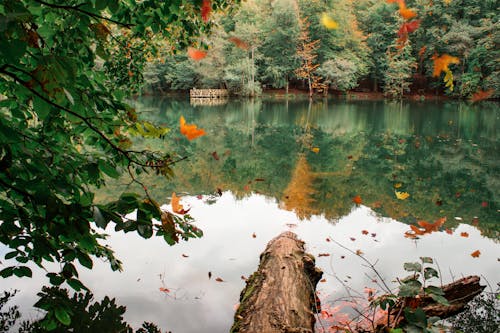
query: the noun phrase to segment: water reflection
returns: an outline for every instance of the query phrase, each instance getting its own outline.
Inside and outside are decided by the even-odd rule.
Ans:
[[[473,106],[456,103],[414,103],[317,101],[310,105],[308,101],[260,100],[229,101],[226,105],[194,106],[185,100],[147,98],[136,101],[137,107],[146,118],[169,126],[173,129],[168,141],[139,141],[138,145],[152,149],[171,150],[190,159],[175,166],[176,177],[169,181],[146,175],[142,179],[159,202],[166,202],[173,191],[185,194],[183,201],[192,207],[191,212],[205,237],[170,247],[160,239],[143,240],[135,235],[110,233],[109,243],[124,263],[124,273],[112,273],[106,263],[98,263],[91,272],[82,268],[82,279],[91,289],[97,299],[109,295],[127,307],[126,320],[137,326],[144,321],[151,321],[172,332],[228,332],[244,281],[257,267],[259,255],[269,240],[284,230],[293,230],[306,242],[308,251],[317,256],[318,265],[325,271],[326,282],[318,284],[324,303],[332,302],[345,294],[334,275],[356,290],[374,286],[369,272],[358,258],[327,240],[334,239],[355,251],[361,250],[388,282],[405,275],[403,262],[417,260],[420,255],[437,259],[444,283],[467,274],[481,274],[493,285],[499,282],[499,183],[498,105]],[[34,296],[44,282],[42,271],[35,272],[31,280],[7,279],[4,285],[22,290],[17,300],[26,312],[34,302]],[[421,219],[431,222],[443,217],[448,219],[443,227],[452,233],[436,232],[414,240],[403,237],[410,225]],[[207,135],[189,143],[176,131],[180,115],[207,131]],[[116,196],[128,187],[128,180],[108,185],[99,195],[100,200]],[[396,199],[395,190],[408,192],[411,196],[405,200]],[[359,194],[363,205],[356,206],[352,199]],[[482,251],[478,259],[469,255],[475,250]],[[210,196],[221,189],[222,196]],[[161,292],[160,288],[170,289],[169,293]],[[319,252],[331,255],[318,257]],[[216,282],[218,276],[225,282]]]

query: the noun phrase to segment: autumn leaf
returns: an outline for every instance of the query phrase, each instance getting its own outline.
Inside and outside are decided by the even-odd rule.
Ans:
[[[476,258],[480,256],[481,252],[478,250],[477,250],[471,253],[472,258],[473,257]]]
[[[211,153],[212,157],[216,160],[218,160],[216,161],[220,160],[220,158],[217,153],[216,151],[215,151]]]
[[[196,61],[198,61],[206,57],[207,53],[208,52],[200,50],[190,47],[188,47],[187,52],[188,57]]]
[[[410,194],[406,192],[403,192],[395,191],[395,196],[396,194],[397,199],[402,200],[406,200],[409,196],[410,198]]]
[[[189,255],[183,254],[182,253],[182,257],[187,258],[189,257]]]
[[[361,250],[357,249],[359,250],[356,250],[355,254],[356,252],[356,255],[360,256],[364,254]]]
[[[367,235],[370,233],[366,230],[362,230],[361,232],[363,235]]]
[[[452,235],[453,233],[453,231],[452,230],[447,228],[446,230],[445,228],[445,232],[448,234]]]
[[[350,237],[351,242],[352,241],[356,241],[356,238],[352,237]]]
[[[188,140],[192,140],[200,136],[202,136],[206,134],[206,132],[202,129],[198,129],[196,125],[192,124],[186,124],[185,118],[182,115],[180,118],[180,131]]]
[[[323,279],[322,279],[318,282],[325,283],[327,281],[324,277]]]
[[[406,6],[402,7],[401,5],[399,11],[401,15],[404,19],[408,20],[417,16],[416,12],[410,9],[406,8]]]
[[[396,183],[392,186],[394,186],[394,188],[397,188],[395,189],[402,187],[402,183]]]
[[[358,195],[356,195],[352,200],[355,204],[360,205],[362,202],[362,200],[360,196]]]
[[[211,271],[209,271],[208,274],[208,278],[211,279],[212,275]]]
[[[447,70],[449,71],[448,65],[452,64],[457,64],[460,62],[459,58],[446,54],[442,54],[439,58],[436,54],[432,56],[433,64],[434,64],[433,71],[433,77],[439,77],[441,73]]]
[[[235,37],[229,37],[228,40],[233,43],[233,44],[239,48],[244,50],[248,50],[249,48],[249,47],[248,43],[245,42],[239,38]]]
[[[162,287],[161,288],[160,286],[159,291],[166,293],[168,293],[171,291],[169,289]]]
[[[312,151],[317,154],[318,152],[319,154],[320,148],[318,147],[314,147],[310,149],[312,150],[310,151]]]
[[[398,31],[398,36],[401,37],[410,33],[413,33],[420,25],[420,20],[414,20],[412,21],[403,23]]]
[[[461,237],[465,237],[465,238],[469,237],[469,234],[466,232],[461,232],[460,236],[461,234]]]
[[[184,214],[188,213],[190,209],[185,210],[183,206],[183,205],[180,204],[180,198],[176,196],[175,192],[172,193],[171,203],[172,209],[174,213],[180,214]]]
[[[338,27],[338,23],[330,17],[327,13],[323,13],[320,20],[322,25],[326,28],[331,30],[333,29],[337,29]]]
[[[252,238],[256,238],[257,237],[255,233],[255,231],[252,235]]]
[[[218,277],[215,279],[215,281],[220,282],[224,282],[224,280],[222,278]]]
[[[211,11],[211,0],[203,0],[202,2],[201,11],[201,15],[202,19],[204,22],[208,22]]]
[[[320,253],[319,252],[318,257],[323,257],[330,256],[330,254],[328,253]]]

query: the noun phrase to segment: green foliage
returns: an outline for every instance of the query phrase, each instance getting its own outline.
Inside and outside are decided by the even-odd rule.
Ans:
[[[61,271],[46,273],[53,285],[60,285],[65,282],[75,290],[86,289],[79,280],[75,262],[91,270],[95,256],[107,260],[114,271],[122,267],[111,249],[100,243],[106,236],[100,232],[111,222],[117,230],[138,232],[142,237],[148,238],[155,234],[171,240],[200,236],[201,232],[190,225],[190,217],[175,217],[173,226],[165,228],[160,224],[162,211],[145,186],[139,193],[125,193],[107,203],[98,205],[94,204],[94,191],[126,173],[135,183],[139,174],[152,171],[168,178],[172,176],[171,165],[175,162],[169,153],[149,150],[132,150],[133,136],[163,139],[169,130],[150,123],[138,121],[135,111],[124,102],[141,84],[143,67],[147,58],[158,55],[158,41],[173,48],[183,48],[201,33],[206,33],[212,24],[202,22],[200,14],[201,1],[180,0],[173,4],[169,2],[155,3],[117,0],[82,2],[71,0],[63,4],[38,0],[6,1],[0,8],[0,242],[13,250],[6,255],[7,262],[0,272],[1,276],[31,277],[33,271],[23,264],[31,262],[41,267],[47,262],[60,262]],[[39,306],[50,312],[43,325],[47,330],[59,324],[67,326],[75,313],[43,301]],[[214,9],[227,8],[234,1],[219,0],[211,2]],[[135,211],[138,217],[132,220],[125,215]]]
[[[55,287],[43,287],[41,292],[39,293],[40,299],[35,305],[38,309],[42,310],[44,314],[43,318],[32,321],[24,321],[20,323],[18,333],[71,332],[80,333],[103,332],[121,332],[134,333],[133,329],[123,319],[126,309],[124,306],[120,306],[116,304],[115,299],[111,299],[106,296],[102,301],[95,301],[91,292],[79,293],[74,293],[70,298],[68,290]],[[17,306],[12,306],[5,312],[0,312],[0,332],[13,332],[13,327],[21,317]],[[161,332],[155,324],[144,322],[140,328],[134,332],[138,333],[159,333]],[[12,293],[4,292],[4,296],[0,297],[0,310],[2,310],[3,306],[15,296],[16,290]]]
[[[8,308],[4,312],[4,308],[7,302],[13,297],[14,297],[17,292],[17,289],[11,292],[4,291],[2,296],[0,296],[0,332],[10,332],[12,327],[14,326],[16,322],[21,316],[17,306],[12,306]]]

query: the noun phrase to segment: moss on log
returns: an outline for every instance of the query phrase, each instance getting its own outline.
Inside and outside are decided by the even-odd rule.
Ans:
[[[264,252],[261,254],[259,268],[247,281],[247,283],[240,296],[240,305],[236,313],[231,332],[252,333],[312,333],[314,329],[315,318],[314,313],[320,311],[320,306],[315,293],[316,286],[322,275],[322,271],[315,267],[315,261],[313,256],[305,253],[303,241],[299,240],[293,232],[284,232],[269,242]]]

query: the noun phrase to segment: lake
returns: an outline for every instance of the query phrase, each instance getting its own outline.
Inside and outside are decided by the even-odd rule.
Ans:
[[[219,105],[191,105],[188,99],[145,97],[133,102],[143,118],[172,128],[165,140],[138,140],[139,148],[169,151],[179,157],[189,157],[175,165],[173,180],[145,174],[141,179],[155,198],[167,208],[173,191],[178,195],[205,236],[169,247],[161,238],[143,239],[134,234],[120,234],[110,229],[108,242],[125,265],[123,273],[112,272],[106,263],[97,262],[92,272],[81,267],[81,279],[99,299],[106,295],[117,298],[118,303],[127,306],[126,320],[137,327],[144,321],[156,322],[161,329],[174,332],[227,332],[231,326],[235,309],[246,278],[257,268],[259,255],[270,240],[286,229],[297,233],[325,274],[317,289],[324,308],[340,316],[351,311],[345,302],[346,290],[366,299],[365,288],[379,289],[380,279],[355,252],[371,262],[387,284],[394,288],[398,277],[406,277],[403,263],[418,261],[421,256],[433,257],[442,278],[431,281],[436,285],[447,283],[464,276],[475,274],[495,289],[500,280],[500,180],[499,137],[500,109],[498,103],[420,102],[403,102],[321,99],[311,102],[301,99],[268,98],[249,100],[232,100]],[[20,289],[16,302],[28,316],[36,294],[45,281],[43,270],[34,270],[34,279],[5,279],[2,287]],[[205,136],[189,141],[178,132],[180,115],[207,132]],[[101,189],[97,198],[104,201],[131,189],[126,178]],[[321,318],[321,325],[328,326],[331,318]],[[439,228],[422,228],[436,222]],[[478,249],[480,256],[472,256]]]

